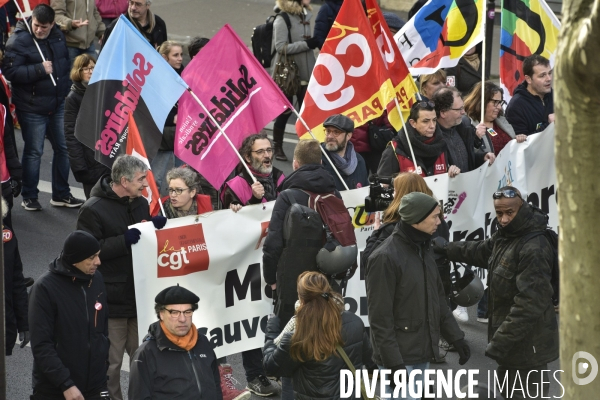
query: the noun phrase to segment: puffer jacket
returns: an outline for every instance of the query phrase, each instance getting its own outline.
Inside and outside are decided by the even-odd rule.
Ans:
[[[104,278],[109,306],[109,318],[132,318],[137,316],[131,249],[126,245],[124,235],[130,225],[151,219],[148,202],[144,197],[138,197],[130,201],[129,197],[118,197],[110,186],[111,181],[110,175],[106,174],[96,183],[91,192],[91,196],[80,209],[77,221],[77,229],[86,231],[93,235],[101,244],[102,263],[98,269],[102,274]]]
[[[380,245],[369,257],[365,276],[368,311],[373,349],[373,361],[389,369],[403,364],[410,365],[430,361],[432,357],[439,359],[439,350],[438,345],[440,334],[451,344],[464,337],[446,302],[443,285],[430,243],[431,236],[399,221],[391,236]]]
[[[105,174],[110,173],[110,169],[94,159],[94,151],[80,142],[75,136],[75,125],[82,101],[86,88],[82,82],[74,82],[68,95],[65,101],[64,124],[64,131],[71,169],[76,180],[84,184],[93,185]]]
[[[55,12],[55,22],[65,34],[67,46],[83,49],[89,48],[95,37],[100,39],[103,35],[106,28],[98,11],[94,0],[51,0],[51,6]],[[88,25],[74,28],[72,24],[72,20],[79,20],[83,21],[88,20]]]
[[[292,332],[285,333],[278,345],[274,343],[274,339],[278,337],[281,331],[279,318],[273,317],[267,323],[266,340],[263,350],[263,365],[266,373],[276,376],[293,377],[294,398],[298,400],[336,400],[340,399],[340,371],[349,369],[343,359],[335,354],[322,362],[313,361],[300,362],[291,358],[290,353]],[[369,339],[364,331],[364,325],[361,319],[352,313],[345,311],[342,314],[342,329],[343,349],[354,366],[357,370],[369,363],[372,353],[372,349]]]
[[[163,331],[159,321],[150,325],[148,333],[143,342],[133,355],[131,365],[129,390],[128,394],[130,399],[143,400],[169,400],[173,399],[188,400],[223,400],[220,382],[220,377],[216,357],[207,337],[198,332],[198,338],[194,347],[187,351],[173,344],[167,337]]]
[[[35,45],[33,37],[29,32],[24,21],[19,21],[16,26],[15,32],[8,40],[6,46],[6,53],[3,60],[2,71],[7,79],[11,82],[13,101],[18,111],[46,115],[56,112],[63,104],[64,99],[68,94],[70,86],[69,80],[70,64],[68,52],[64,35],[56,25],[51,30],[46,39],[36,39],[45,59],[53,62],[53,76],[56,83],[55,87],[50,77],[45,71],[42,58]],[[27,23],[31,25],[31,18],[27,18]]]
[[[525,368],[541,365],[557,359],[559,355],[558,327],[552,299],[553,291],[551,280],[554,253],[552,247],[543,234],[536,236],[523,243],[521,238],[529,233],[546,230],[548,218],[542,211],[524,203],[512,221],[506,227],[500,227],[492,237],[483,241],[459,242],[448,243],[446,250],[448,259],[488,269],[487,283],[489,290],[488,307],[489,311],[487,356],[497,361],[499,365],[511,368]]]
[[[63,398],[63,391],[75,385],[82,393],[84,398],[96,398],[102,390],[106,390],[109,346],[108,331],[108,307],[106,297],[106,290],[101,274],[98,270],[92,275],[85,274],[59,257],[49,264],[49,270],[37,279],[31,290],[29,305],[29,313],[32,353],[34,358],[32,382],[33,390],[43,398]]]
[[[285,50],[288,55],[293,55],[298,67],[300,79],[307,85],[313,70],[316,60],[313,50],[309,48],[305,40],[311,37],[311,32],[310,21],[312,17],[311,6],[302,7],[299,3],[293,0],[276,0],[276,6],[280,11],[288,14],[291,24],[290,34],[292,43],[288,44],[288,29],[285,21],[283,17],[279,16],[275,19],[273,27],[273,35],[271,51],[276,53],[272,61],[271,67],[274,67]]]
[[[314,35],[318,42],[318,47],[321,48],[336,18],[343,3],[343,0],[326,0],[320,8],[315,20]]]
[[[101,17],[105,19],[113,19],[118,17],[122,14],[126,14],[128,9],[128,0],[95,0],[96,6]]]
[[[548,116],[554,113],[553,96],[553,91],[544,95],[543,99],[538,96],[531,94],[527,89],[528,85],[526,81],[518,85],[506,109],[505,114],[508,121],[512,126],[516,134],[522,134],[529,135],[543,131],[549,125]]]

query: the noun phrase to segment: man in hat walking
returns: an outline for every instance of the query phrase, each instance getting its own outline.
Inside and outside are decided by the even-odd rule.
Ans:
[[[129,388],[129,399],[135,399],[190,399],[223,400],[217,359],[207,338],[198,332],[192,321],[192,315],[198,308],[199,296],[178,285],[164,289],[155,298],[155,310],[159,321],[150,325],[148,334],[133,356],[131,364]]]
[[[365,277],[369,320],[371,328],[371,338],[373,346],[373,358],[380,367],[393,371],[406,370],[407,376],[414,370],[421,371],[421,380],[429,366],[429,361],[433,358],[439,358],[438,344],[440,332],[449,343],[453,343],[460,356],[459,365],[465,364],[470,357],[470,350],[464,339],[464,334],[460,329],[446,302],[443,286],[431,248],[431,238],[440,223],[440,207],[438,202],[432,197],[420,192],[414,192],[403,196],[399,210],[400,220],[391,236],[376,249],[369,257]]]
[[[327,118],[323,124],[325,131],[325,140],[322,146],[333,163],[333,167],[324,155],[322,161],[323,166],[332,176],[339,191],[346,190],[346,188],[335,172],[334,167],[339,171],[349,190],[369,185],[368,172],[365,161],[362,156],[355,151],[353,143],[350,140],[354,130],[354,122],[349,118],[340,114],[336,114]]]
[[[88,400],[101,399],[100,394],[106,390],[108,361],[108,315],[105,285],[102,276],[97,270],[99,265],[100,243],[90,234],[83,231],[75,231],[66,238],[61,255],[50,263],[49,270],[36,281],[31,291],[29,307],[29,324],[31,335],[31,346],[34,359],[32,380],[33,390],[32,400]]]

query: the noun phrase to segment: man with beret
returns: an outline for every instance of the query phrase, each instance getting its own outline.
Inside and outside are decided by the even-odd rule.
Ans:
[[[369,185],[368,172],[365,161],[362,156],[355,151],[353,143],[350,141],[354,128],[354,122],[349,118],[340,114],[336,114],[327,118],[323,124],[325,131],[325,140],[322,145],[333,164],[340,174],[349,190]],[[335,182],[336,187],[338,191],[346,190],[346,188],[335,172],[334,168],[323,154],[322,163],[324,167],[332,176]]]
[[[61,255],[49,264],[49,270],[34,283],[30,296],[29,311],[29,324],[31,335],[31,346],[34,359],[32,381],[33,391],[32,400],[78,400],[101,399],[100,394],[106,390],[109,346],[108,335],[108,305],[103,277],[98,270],[100,263],[100,243],[89,233],[77,230],[71,233],[65,241]]]
[[[166,288],[155,297],[155,309],[159,321],[150,325],[148,334],[133,356],[130,369],[129,398],[139,400],[151,399],[155,400],[188,399],[223,400],[217,360],[214,352],[207,338],[198,332],[192,321],[192,315],[198,308],[199,296],[178,285]]]
[[[470,357],[470,350],[464,339],[464,334],[460,329],[447,304],[443,286],[431,247],[431,238],[440,223],[440,207],[438,202],[432,197],[420,192],[412,192],[402,198],[399,210],[400,219],[391,236],[382,243],[369,257],[365,276],[367,295],[368,311],[373,349],[373,358],[380,368],[390,370],[394,373],[405,368],[407,375],[414,370],[422,371],[421,380],[432,358],[439,358],[438,347],[440,332],[449,343],[453,343],[460,357],[459,364],[464,365]],[[393,387],[395,380],[390,378]]]

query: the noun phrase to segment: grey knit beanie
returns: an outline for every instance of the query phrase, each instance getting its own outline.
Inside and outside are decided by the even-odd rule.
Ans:
[[[431,214],[439,204],[434,198],[426,194],[419,192],[412,192],[402,197],[401,203],[398,211],[402,221],[410,225],[417,224],[421,222]]]

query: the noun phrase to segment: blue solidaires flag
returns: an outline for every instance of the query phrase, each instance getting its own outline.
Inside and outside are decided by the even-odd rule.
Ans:
[[[111,35],[103,48],[82,101],[75,128],[75,135],[78,140],[95,151],[95,159],[110,167],[118,155],[126,154],[129,117],[131,113],[141,136],[148,158],[152,159],[156,154],[160,145],[164,124],[169,112],[188,86],[175,71],[122,14]]]

